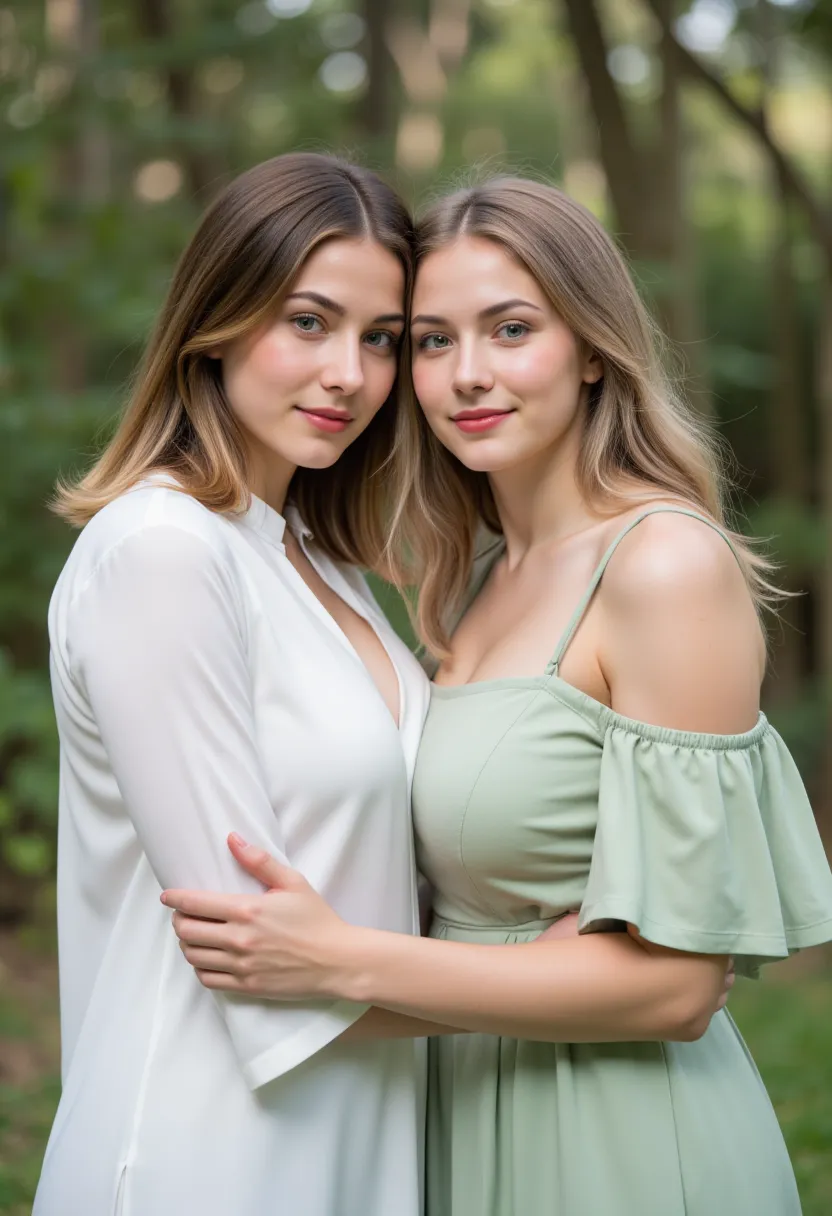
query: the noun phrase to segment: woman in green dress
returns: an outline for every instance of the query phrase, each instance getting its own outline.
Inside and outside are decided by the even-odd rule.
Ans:
[[[418,1034],[435,1022],[429,1082],[427,1216],[793,1216],[801,1210],[792,1171],[769,1098],[728,1011],[716,1012],[730,956],[741,974],[832,937],[832,880],[800,777],[781,740],[758,709],[766,650],[756,611],[772,594],[766,563],[725,523],[715,448],[661,375],[648,318],[613,242],[589,214],[552,187],[504,178],[442,200],[424,220],[412,318],[414,385],[424,414],[414,411],[414,442],[402,454],[405,489],[391,544],[410,554],[421,585],[418,627],[438,666],[412,794],[420,863],[435,892],[430,940],[347,926],[296,873],[237,843],[240,861],[275,889],[259,900],[176,892],[168,895],[187,956],[206,985],[272,997],[333,996],[367,1003],[365,1034]],[[575,909],[580,937],[540,942],[539,934]],[[483,525],[495,536],[474,560]]]

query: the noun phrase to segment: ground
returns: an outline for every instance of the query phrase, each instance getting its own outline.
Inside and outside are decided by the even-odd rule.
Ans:
[[[832,952],[810,951],[772,969],[763,982],[737,981],[729,1006],[748,1042],[773,1099],[790,1150],[802,1196],[804,1216],[828,1216],[832,1209]],[[29,1216],[46,1138],[59,1094],[58,1062],[57,980],[53,946],[29,935],[9,932],[0,935],[0,1212],[12,1216]]]

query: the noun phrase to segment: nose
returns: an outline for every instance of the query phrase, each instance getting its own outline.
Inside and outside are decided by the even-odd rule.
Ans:
[[[330,357],[321,374],[321,384],[328,392],[348,396],[353,395],[364,385],[364,373],[362,357],[362,347],[360,339],[351,335],[344,335],[340,341],[332,345],[327,353]]]
[[[494,385],[494,377],[489,365],[486,353],[476,338],[469,340],[460,340],[458,347],[458,355],[454,373],[454,390],[460,394],[467,395],[490,391]]]

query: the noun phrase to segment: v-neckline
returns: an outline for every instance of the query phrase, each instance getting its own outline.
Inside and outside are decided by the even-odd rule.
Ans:
[[[391,666],[397,685],[397,716],[393,713],[368,666],[344,630],[329,610],[318,598],[289,559],[288,554],[284,554],[286,562],[301,594],[308,598],[312,607],[339,639],[346,650],[354,657],[379,699],[394,728],[400,735],[403,729],[405,706],[405,696],[404,683],[400,669],[379,629],[346,581],[333,564],[333,571],[338,575],[343,586],[336,589],[302,544],[303,553],[315,571],[331,591],[369,625],[383,650]]]
[[[357,662],[379,699],[395,730],[402,735],[406,709],[405,683],[400,669],[379,627],[384,619],[379,613],[379,619],[374,619],[334,562],[326,559],[333,575],[337,576],[339,587],[333,586],[332,581],[305,543],[312,535],[295,508],[289,505],[285,517],[252,494],[252,503],[243,520],[256,531],[264,534],[281,552],[299,594]],[[291,522],[293,536],[306,559],[327,587],[369,625],[391,665],[397,684],[397,715],[393,713],[367,664],[333,615],[318,598],[288,557],[285,544],[285,532]]]

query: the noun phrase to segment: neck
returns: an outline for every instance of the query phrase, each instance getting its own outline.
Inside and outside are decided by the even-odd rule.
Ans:
[[[253,444],[249,447],[248,458],[249,472],[248,489],[279,514],[283,513],[289,486],[297,466],[292,465],[270,451],[265,451],[260,447]]]
[[[580,440],[579,428],[572,432],[560,441],[555,451],[550,450],[522,464],[488,475],[506,543],[506,557],[510,567],[519,563],[532,550],[543,544],[564,539],[597,521],[599,517],[588,505],[579,487],[576,474]]]

